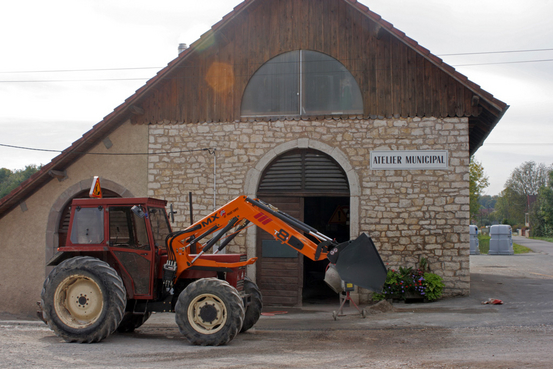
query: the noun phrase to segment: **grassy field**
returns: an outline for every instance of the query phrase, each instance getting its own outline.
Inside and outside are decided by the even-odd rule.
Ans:
[[[479,244],[479,249],[481,254],[488,254],[489,250],[490,238],[492,238],[488,235],[480,234],[479,236],[478,234]],[[513,248],[514,254],[521,254],[531,252],[533,251],[527,247],[514,243],[513,244]]]

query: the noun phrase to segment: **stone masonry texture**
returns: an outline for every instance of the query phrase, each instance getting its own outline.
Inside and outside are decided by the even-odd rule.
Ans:
[[[160,125],[149,125],[148,196],[166,199],[177,210],[175,229],[181,229],[190,224],[188,194],[192,191],[194,217],[196,221],[244,192],[248,173],[266,153],[279,145],[303,138],[339,149],[346,157],[359,179],[359,205],[357,222],[359,231],[370,234],[388,268],[416,267],[422,257],[427,258],[431,271],[445,278],[445,296],[468,295],[470,286],[469,263],[469,157],[468,118],[438,118],[416,118],[372,120],[350,119],[252,121]],[[370,153],[374,150],[447,150],[449,154],[449,165],[447,170],[370,170]],[[228,252],[247,252],[246,236],[239,236],[229,247]],[[216,159],[216,181],[214,189],[214,163]]]

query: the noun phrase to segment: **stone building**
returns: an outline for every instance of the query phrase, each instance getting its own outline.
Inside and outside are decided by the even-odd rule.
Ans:
[[[370,235],[388,266],[415,266],[424,256],[433,271],[445,278],[447,296],[469,294],[469,160],[509,107],[475,84],[356,0],[245,0],[104,119],[22,185],[0,201],[0,264],[0,292],[12,298],[0,301],[0,311],[33,313],[47,269],[44,265],[63,241],[67,230],[67,212],[72,198],[86,196],[94,175],[100,176],[104,191],[110,196],[148,196],[167,199],[176,210],[174,229],[182,229],[190,223],[189,193],[193,199],[193,216],[198,219],[241,194],[261,198],[340,241],[356,237],[361,231]],[[324,298],[330,293],[321,285],[325,262],[312,262],[274,243],[271,236],[250,227],[245,236],[236,239],[227,252],[245,252],[260,259],[247,272],[261,287],[266,304],[295,305]]]

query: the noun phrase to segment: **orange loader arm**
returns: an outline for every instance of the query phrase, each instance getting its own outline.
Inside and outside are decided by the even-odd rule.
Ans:
[[[202,258],[203,254],[216,247],[215,254],[220,251],[242,231],[252,224],[273,235],[274,239],[293,248],[312,260],[317,261],[328,257],[331,263],[337,264],[339,276],[345,279],[340,270],[339,255],[349,249],[350,260],[353,256],[353,265],[359,257],[353,254],[361,251],[364,256],[372,259],[376,256],[376,265],[380,271],[376,285],[384,283],[386,272],[384,265],[370,238],[365,235],[374,250],[368,256],[365,249],[368,243],[363,239],[360,246],[351,249],[350,245],[358,241],[361,237],[356,240],[340,244],[309,226],[272,206],[258,199],[253,199],[241,195],[184,230],[170,234],[166,239],[168,256],[168,260],[165,266],[164,283],[167,288],[171,288],[177,277],[181,275],[186,269],[193,268],[219,270],[223,268],[237,268],[255,263],[258,258],[251,258],[245,261],[230,263]],[[349,275],[347,280],[369,289],[367,283],[360,284],[366,276],[357,277],[358,271],[353,271],[354,281]],[[347,263],[347,269],[351,269],[352,260]],[[376,289],[371,284],[370,289]],[[352,274],[350,270],[346,274]],[[216,245],[220,240],[220,245]]]

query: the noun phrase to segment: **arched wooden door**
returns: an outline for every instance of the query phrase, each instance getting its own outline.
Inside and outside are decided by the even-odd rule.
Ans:
[[[272,161],[263,172],[257,193],[259,198],[275,206],[294,217],[303,221],[306,213],[306,203],[310,206],[317,205],[327,199],[340,199],[349,206],[349,187],[346,174],[337,162],[325,153],[312,149],[294,149],[283,154]],[[264,305],[295,306],[301,306],[304,286],[304,257],[286,245],[282,245],[266,232],[259,229],[257,239],[257,254],[260,258],[257,264],[257,282],[263,294]],[[310,220],[321,224],[330,221],[331,216],[326,219],[319,220],[314,218],[311,211]]]

